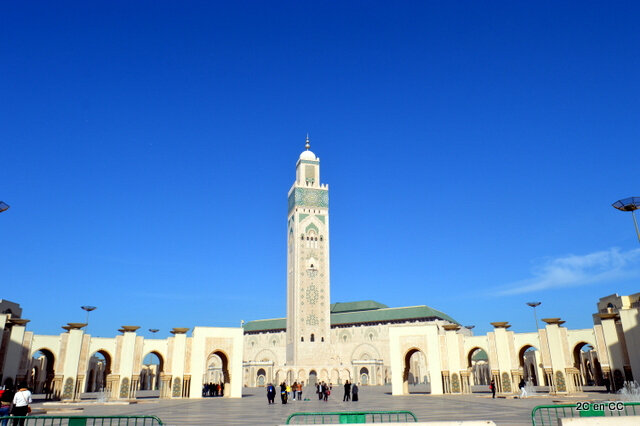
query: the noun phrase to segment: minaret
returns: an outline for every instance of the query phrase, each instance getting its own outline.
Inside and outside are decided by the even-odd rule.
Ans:
[[[326,353],[330,343],[329,213],[328,185],[320,185],[320,161],[310,149],[310,140],[307,134],[305,149],[299,157],[296,166],[296,179],[288,194],[288,208],[287,303],[287,365],[309,365],[327,361],[318,359],[318,355]]]

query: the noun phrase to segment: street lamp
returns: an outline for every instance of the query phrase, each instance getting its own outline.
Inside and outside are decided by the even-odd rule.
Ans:
[[[540,305],[541,305],[541,302],[527,302],[527,305],[533,308],[534,312],[534,316],[536,324],[536,330],[538,330],[539,329],[537,317],[535,308]]]
[[[98,308],[94,306],[81,306],[81,309],[85,310],[87,312],[86,317],[86,322],[88,326],[89,320],[89,313],[94,310]]]
[[[613,203],[612,206],[617,209],[623,211],[631,211],[639,243],[640,241],[640,230],[637,223],[635,215],[635,210],[640,209],[640,197],[632,197],[620,200]]]
[[[1,201],[0,202],[0,213],[5,211],[9,209],[10,206],[7,204]]]

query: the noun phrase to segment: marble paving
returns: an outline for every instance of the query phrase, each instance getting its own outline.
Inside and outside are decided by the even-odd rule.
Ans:
[[[360,402],[342,402],[343,389],[335,386],[328,402],[319,401],[314,392],[305,392],[302,397],[308,397],[311,401],[291,401],[283,406],[279,401],[273,405],[267,405],[265,388],[245,388],[243,399],[211,398],[192,400],[140,400],[138,404],[113,406],[92,404],[84,406],[84,415],[156,415],[167,425],[277,425],[284,424],[289,414],[297,412],[368,410],[408,410],[413,412],[420,421],[463,420],[493,420],[499,425],[531,425],[531,409],[537,405],[573,402],[581,400],[595,400],[610,399],[607,394],[595,393],[586,394],[581,397],[561,398],[548,396],[518,399],[491,398],[490,394],[479,393],[461,396],[433,396],[422,393],[413,394],[408,396],[391,396],[390,386],[361,386],[360,391]]]

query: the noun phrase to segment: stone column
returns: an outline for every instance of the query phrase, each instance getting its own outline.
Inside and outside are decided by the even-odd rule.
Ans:
[[[463,369],[460,357],[462,344],[461,337],[457,332],[461,327],[456,324],[448,324],[443,326],[445,333],[445,337],[446,355],[448,360],[449,378],[448,393],[463,393],[463,383],[461,373]]]
[[[26,319],[10,318],[8,322],[11,328],[9,339],[7,343],[5,356],[2,371],[3,375],[2,380],[2,385],[9,377],[15,386],[19,367],[22,359],[23,343],[25,332],[26,324],[30,321]]]
[[[623,346],[617,328],[616,322],[620,320],[620,317],[618,313],[602,313],[597,314],[600,319],[606,347],[609,359],[609,371],[608,378],[610,382],[612,391],[615,392],[619,389],[614,380],[616,370],[619,370],[624,376],[624,359]],[[603,375],[605,369],[603,367]]]
[[[629,309],[621,309],[619,312],[621,325],[626,343],[629,361],[632,374],[634,380],[640,382],[640,309],[633,307]]]
[[[566,359],[563,347],[563,337],[561,333],[560,325],[566,323],[559,318],[544,318],[541,320],[548,324],[545,328],[546,332],[547,345],[550,357],[551,367],[551,373],[553,388],[557,393],[565,393],[569,392],[572,378],[567,376],[567,367],[573,365],[571,361]]]
[[[84,376],[84,372],[79,372],[78,369],[81,353],[84,333],[82,329],[87,324],[81,323],[69,323],[64,327],[68,332],[64,352],[64,359],[62,364],[63,386],[61,398],[65,400],[71,400],[79,398],[79,391],[78,377],[80,374]]]
[[[125,399],[133,397],[132,387],[133,379],[133,365],[135,352],[136,336],[136,331],[141,327],[137,326],[122,326],[121,329],[123,333],[122,344],[120,350],[120,358],[119,371],[120,381],[116,396],[119,398]]]
[[[492,371],[492,375],[496,383],[497,388],[500,393],[510,393],[514,392],[512,385],[511,371],[513,363],[510,356],[512,343],[508,330],[511,326],[508,322],[492,322],[491,325],[494,326],[494,347],[488,350],[494,354],[493,358],[490,353],[490,363]]]
[[[172,328],[171,333],[175,336],[171,338],[173,345],[172,359],[167,361],[171,362],[172,381],[171,386],[171,398],[181,398],[183,391],[183,383],[185,363],[186,347],[186,334],[190,328]]]

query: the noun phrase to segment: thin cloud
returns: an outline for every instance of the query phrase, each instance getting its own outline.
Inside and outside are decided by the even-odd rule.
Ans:
[[[623,279],[640,275],[640,248],[624,252],[617,248],[612,248],[608,250],[596,252],[584,255],[571,255],[545,261],[533,271],[533,277],[509,284],[497,293],[501,295],[510,295],[557,288],[584,286]]]

